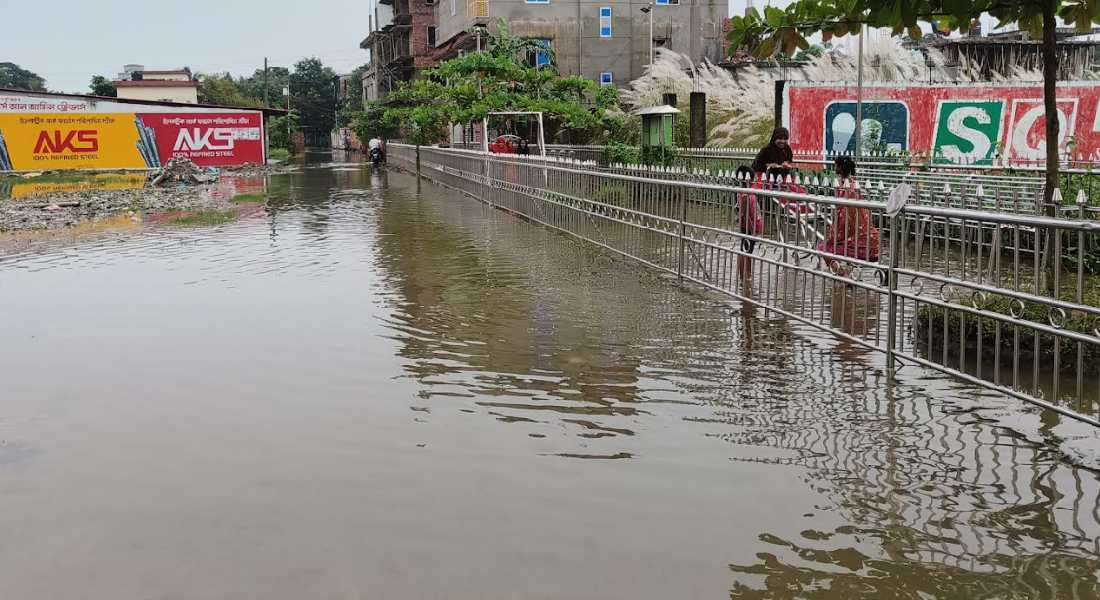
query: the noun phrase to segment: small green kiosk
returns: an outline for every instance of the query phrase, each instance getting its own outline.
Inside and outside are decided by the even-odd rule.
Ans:
[[[673,147],[673,135],[675,115],[681,113],[677,108],[666,105],[660,105],[640,109],[635,112],[642,120],[642,133],[641,142],[642,148],[669,148]]]

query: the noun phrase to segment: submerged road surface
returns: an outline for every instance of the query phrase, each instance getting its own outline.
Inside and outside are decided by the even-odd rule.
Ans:
[[[1100,598],[1100,478],[1087,461],[1070,461],[1036,431],[1005,425],[1037,421],[1029,409],[936,375],[912,373],[889,385],[876,355],[690,289],[436,186],[393,172],[381,177],[355,164],[327,164],[268,179],[269,203],[228,223],[162,224],[4,242],[0,255],[0,599],[296,599],[1045,598]]]

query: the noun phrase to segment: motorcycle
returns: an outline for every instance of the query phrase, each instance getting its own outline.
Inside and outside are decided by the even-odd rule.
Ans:
[[[383,152],[380,148],[374,148],[369,150],[369,158],[372,166],[380,166],[384,163],[385,159]]]

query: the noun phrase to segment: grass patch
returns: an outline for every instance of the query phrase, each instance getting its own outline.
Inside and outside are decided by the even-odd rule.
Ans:
[[[202,211],[193,213],[182,215],[171,220],[170,223],[174,225],[185,226],[209,226],[225,224],[234,220],[237,215],[235,211]]]
[[[288,161],[291,157],[291,153],[287,149],[283,148],[271,148],[269,154],[269,159],[277,161],[284,162]]]
[[[262,193],[247,193],[243,194],[239,194],[233,197],[230,201],[236,204],[249,203],[262,203],[266,201],[266,196]]]

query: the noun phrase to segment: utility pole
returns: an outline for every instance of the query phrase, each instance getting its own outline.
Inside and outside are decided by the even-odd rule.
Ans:
[[[265,163],[270,154],[269,137],[267,127],[267,116],[266,109],[270,107],[269,101],[268,78],[268,58],[264,57],[263,95],[263,99],[265,111],[262,115],[264,143],[264,155]]]
[[[653,23],[655,3],[651,1],[645,6],[641,8],[641,11],[649,17],[649,33],[648,46],[649,66],[650,72],[652,70],[654,59]]]
[[[866,31],[866,25],[861,25],[859,37],[857,64],[857,102],[856,106],[855,141],[855,160],[859,162],[862,152],[862,127],[863,71],[864,49],[864,39]]]

